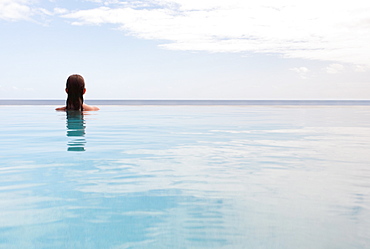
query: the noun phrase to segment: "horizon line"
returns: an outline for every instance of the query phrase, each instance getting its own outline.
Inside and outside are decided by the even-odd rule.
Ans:
[[[327,100],[323,99],[319,100],[305,100],[301,99],[293,100],[278,100],[274,99],[268,100],[269,99],[261,100],[246,100],[206,99],[200,99],[196,100],[186,99],[92,99],[87,101],[89,104],[108,105],[370,105],[370,100],[333,100],[335,99]],[[65,99],[0,99],[0,105],[64,105]]]

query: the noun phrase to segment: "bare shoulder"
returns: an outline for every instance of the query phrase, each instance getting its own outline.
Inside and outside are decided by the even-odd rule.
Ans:
[[[66,107],[60,107],[58,108],[54,109],[57,111],[66,111]]]
[[[96,111],[101,110],[98,107],[86,105],[87,104],[83,104],[83,110],[86,111]],[[57,111],[66,111],[66,107],[60,107],[58,108],[54,109]]]
[[[96,111],[100,110],[98,107],[86,105],[87,104],[83,104],[83,110],[86,111]]]

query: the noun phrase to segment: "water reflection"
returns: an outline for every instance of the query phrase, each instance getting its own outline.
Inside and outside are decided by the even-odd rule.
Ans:
[[[67,140],[86,139],[84,118],[95,131],[90,133],[88,152],[67,154],[60,152],[60,129],[56,133],[52,121],[38,122],[49,113],[41,109],[38,116],[23,117],[32,109],[19,112],[6,110],[1,137],[3,145],[0,160],[0,248],[184,248],[233,248],[322,249],[326,248],[351,249],[369,248],[370,242],[370,172],[369,167],[370,109],[331,109],[326,111],[320,108],[304,109],[297,108],[251,107],[244,109],[236,107],[176,107],[111,107],[94,120],[86,112],[67,115]],[[347,114],[342,116],[330,115],[338,110]],[[301,112],[306,114],[298,118]]]
[[[85,135],[85,122],[84,117],[82,112],[78,111],[67,111],[66,116],[67,114],[67,137],[71,138],[69,142],[68,143],[68,151],[85,151],[85,146],[86,142]]]

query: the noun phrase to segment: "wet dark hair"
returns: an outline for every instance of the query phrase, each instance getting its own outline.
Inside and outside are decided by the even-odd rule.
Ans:
[[[83,97],[85,86],[84,78],[80,75],[75,74],[70,76],[67,80],[66,87],[68,95],[68,97],[66,103],[66,109],[69,110],[77,110],[82,111],[83,109],[83,101],[84,101]]]

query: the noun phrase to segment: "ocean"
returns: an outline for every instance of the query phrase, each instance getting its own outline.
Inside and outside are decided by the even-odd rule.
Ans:
[[[276,105],[296,105],[309,105],[313,106],[322,105],[340,105],[344,106],[351,105],[370,105],[370,100],[89,100],[87,103],[91,105]],[[0,99],[0,105],[63,105],[65,102],[65,100],[24,100],[20,99],[16,100],[12,99]]]
[[[170,100],[88,101],[87,104],[98,105],[102,109],[97,112],[56,112],[55,107],[65,104],[63,100],[21,101],[0,100],[0,123],[0,248],[216,248],[339,249],[370,247],[370,101],[187,101]]]

